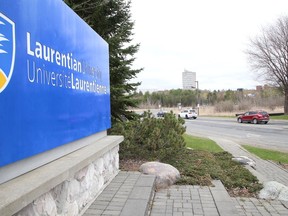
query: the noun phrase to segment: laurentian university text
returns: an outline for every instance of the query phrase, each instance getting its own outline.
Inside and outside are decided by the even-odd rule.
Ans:
[[[93,67],[91,67],[83,61],[80,61],[73,57],[73,54],[70,52],[66,53],[62,53],[37,41],[33,41],[29,32],[28,31],[26,35],[27,41],[27,54],[42,61],[32,61],[27,58],[27,77],[30,83],[40,84],[55,87],[92,92],[102,94],[107,94],[107,86],[101,85],[100,86],[99,82],[102,76],[100,71]],[[60,68],[60,71],[50,71],[48,66],[46,66],[45,62],[55,64]],[[88,79],[79,78],[80,75],[83,75],[80,77],[88,77]],[[38,63],[43,61],[45,63]]]

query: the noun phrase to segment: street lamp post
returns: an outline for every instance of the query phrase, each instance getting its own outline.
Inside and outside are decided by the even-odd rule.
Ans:
[[[196,87],[197,93],[197,103],[198,115],[198,117],[200,113],[199,112],[199,106],[200,108],[199,101],[199,81],[195,81],[196,85],[197,89]]]

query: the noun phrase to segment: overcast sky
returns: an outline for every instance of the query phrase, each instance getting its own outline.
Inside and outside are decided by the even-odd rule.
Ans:
[[[256,85],[263,84],[256,81],[247,61],[247,56],[244,52],[248,47],[249,39],[254,37],[261,32],[261,28],[272,24],[281,16],[288,15],[288,0],[193,0],[132,0],[131,8],[132,18],[135,22],[134,29],[134,43],[140,43],[140,50],[136,55],[136,59],[133,68],[145,68],[142,72],[138,74],[137,79],[132,81],[141,81],[140,90],[152,89],[159,90],[182,88],[182,73],[185,69],[191,71],[196,72],[196,80],[198,80],[200,89],[216,90],[229,89],[236,90],[237,88],[254,89]]]

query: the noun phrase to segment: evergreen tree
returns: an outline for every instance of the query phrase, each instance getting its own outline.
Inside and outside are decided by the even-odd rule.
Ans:
[[[135,116],[134,112],[127,111],[129,107],[137,107],[138,101],[131,95],[141,83],[134,83],[128,82],[133,78],[143,69],[132,69],[132,65],[135,59],[134,55],[136,54],[139,48],[139,44],[131,44],[133,34],[132,32],[134,23],[131,19],[130,6],[131,2],[123,0],[65,0],[66,4],[68,5],[109,44],[110,80],[111,106],[112,122],[123,119],[123,117],[130,119],[134,118]]]

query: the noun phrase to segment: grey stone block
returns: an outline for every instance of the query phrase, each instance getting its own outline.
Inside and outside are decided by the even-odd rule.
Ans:
[[[147,204],[148,204],[146,200],[142,200],[128,199],[120,215],[121,216],[146,216],[147,212]]]
[[[143,186],[151,187],[153,186],[154,188],[155,180],[156,176],[152,175],[146,175],[142,174],[136,183],[135,186]]]
[[[130,194],[129,199],[142,199],[148,201],[149,198],[150,200],[151,194],[151,189],[153,188],[149,187],[134,187]]]

